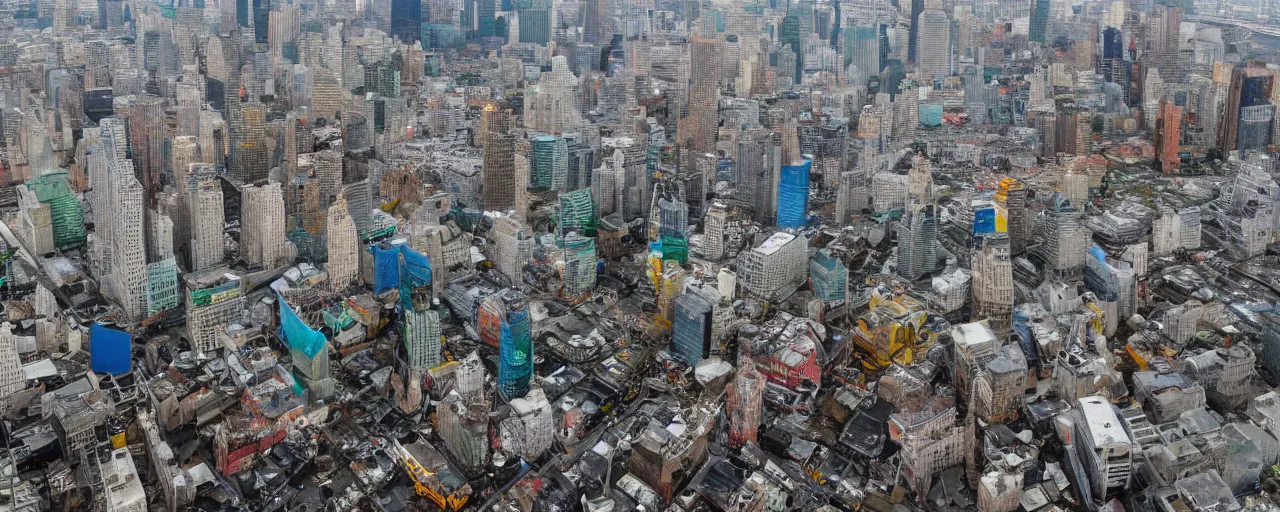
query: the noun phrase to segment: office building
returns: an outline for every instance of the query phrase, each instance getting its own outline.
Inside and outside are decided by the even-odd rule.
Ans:
[[[1088,478],[1091,494],[1100,498],[1105,498],[1128,486],[1133,470],[1133,459],[1131,439],[1119,420],[1113,405],[1107,399],[1097,396],[1078,398],[1073,415],[1074,422],[1073,443],[1067,448],[1076,450],[1078,458]]]
[[[517,209],[517,195],[525,192],[520,183],[526,181],[518,178],[516,170],[514,136],[487,132],[483,159],[482,182],[482,203],[485,210],[503,212]]]
[[[848,290],[848,269],[840,260],[827,249],[820,249],[812,257],[809,264],[809,280],[814,296],[825,303],[833,305],[841,303],[847,298]]]
[[[550,71],[542,73],[537,83],[527,88],[525,93],[524,126],[531,131],[550,134],[561,134],[575,131],[582,125],[581,112],[578,105],[580,96],[578,78],[570,71],[567,57],[558,55],[552,58]]]
[[[244,312],[246,300],[243,295],[242,278],[225,267],[217,267],[183,276],[186,290],[186,308],[187,334],[193,348],[203,354],[215,354],[221,345],[219,338],[228,325],[239,322]]]
[[[926,84],[930,84],[936,79],[950,75],[951,41],[951,21],[944,12],[937,10],[926,10],[920,14],[916,23],[920,26],[915,36],[919,38],[915,45],[917,50],[916,59],[919,75]]]
[[[499,369],[497,382],[498,388],[507,399],[522,397],[528,392],[532,380],[534,359],[531,325],[529,315],[528,298],[523,294],[514,290],[505,290],[483,300],[480,304],[477,319],[478,329],[492,338],[496,333],[496,342],[499,352]]]
[[[973,321],[986,320],[991,328],[998,333],[1007,333],[1011,326],[1014,301],[1014,285],[1012,267],[1012,260],[1008,237],[997,234],[982,237],[972,257]]]
[[[713,301],[703,295],[700,290],[690,290],[675,299],[672,323],[672,340],[669,352],[674,359],[687,366],[693,366],[710,355]]]
[[[531,142],[532,156],[529,183],[530,187],[537,189],[545,189],[562,191],[567,189],[568,181],[568,145],[563,137],[551,135],[541,135],[533,138]]]
[[[734,379],[728,387],[728,398],[726,403],[728,411],[730,432],[729,439],[730,446],[736,448],[749,442],[759,444],[758,433],[762,418],[762,401],[766,380],[756,368],[756,364],[750,357],[741,357]]]
[[[7,414],[14,405],[13,401],[14,395],[23,389],[26,384],[26,378],[21,369],[22,364],[19,353],[19,336],[13,332],[15,325],[5,321],[0,327],[0,412]]]
[[[748,295],[765,300],[773,301],[785,299],[802,284],[807,276],[808,242],[805,237],[777,231],[762,242],[739,256],[738,271],[740,281],[744,290]]]
[[[575,302],[584,299],[595,289],[597,273],[597,257],[595,239],[573,233],[563,238],[563,282],[562,297]]]
[[[187,174],[186,193],[186,200],[189,210],[191,241],[189,246],[191,266],[191,270],[198,271],[214,267],[224,261],[224,206],[222,182],[211,164],[191,164]]]
[[[913,281],[937,269],[937,221],[934,204],[924,204],[910,206],[898,226],[897,236],[898,242],[898,260],[897,273],[905,279]]]
[[[344,289],[357,281],[359,274],[360,241],[354,221],[348,211],[346,199],[340,197],[329,206],[326,221],[327,246],[328,261],[325,268],[328,275],[329,288],[336,291]]]
[[[777,226],[781,228],[801,229],[807,224],[809,185],[812,160],[804,159],[781,167],[780,178],[778,184],[777,215]]]
[[[273,268],[287,262],[285,227],[285,207],[280,183],[248,185],[243,186],[240,249],[240,256],[250,268]]]

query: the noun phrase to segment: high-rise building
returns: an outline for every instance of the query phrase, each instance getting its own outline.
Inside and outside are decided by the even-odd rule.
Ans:
[[[777,209],[777,227],[801,229],[807,224],[809,184],[812,162],[809,158],[781,166],[780,178],[778,182]]]
[[[552,135],[541,135],[533,138],[531,142],[532,156],[531,174],[529,183],[532,188],[537,188],[563,191],[567,188],[568,174],[568,145],[563,137]]]
[[[245,185],[242,189],[242,202],[240,256],[250,267],[272,268],[281,263],[285,263],[285,213],[284,202],[280,183],[273,182],[259,185]]]
[[[728,387],[727,407],[729,416],[729,442],[731,447],[739,447],[749,442],[758,443],[757,435],[762,418],[762,401],[766,380],[756,368],[756,362],[749,357],[741,357],[735,377]]]
[[[186,200],[189,210],[191,240],[190,247],[191,271],[200,271],[220,264],[224,258],[224,205],[221,181],[212,165],[200,163],[190,165],[187,175],[186,192]]]
[[[689,96],[688,115],[682,129],[690,131],[687,135],[681,134],[679,139],[689,141],[688,149],[694,152],[702,153],[714,151],[719,122],[718,108],[719,102],[720,82],[723,76],[723,64],[722,46],[719,40],[706,38],[693,38],[690,43]]]
[[[268,150],[265,137],[265,105],[256,102],[245,104],[230,112],[237,115],[232,117],[231,171],[230,176],[242,184],[253,183],[267,178],[269,170]]]
[[[486,136],[482,175],[482,203],[485,210],[505,212],[517,208],[517,195],[525,192],[518,185],[515,166],[515,141],[514,136],[489,132]]]
[[[343,290],[356,281],[359,275],[359,237],[356,230],[356,226],[348,210],[345,198],[340,197],[329,206],[326,223],[328,261],[326,267],[330,290]]]
[[[1246,150],[1262,148],[1270,139],[1271,129],[1271,117],[1275,109],[1270,103],[1271,90],[1273,86],[1273,74],[1265,68],[1256,66],[1236,66],[1231,75],[1218,135],[1218,146],[1224,153],[1239,149],[1242,156]]]
[[[111,238],[102,241],[109,245],[110,271],[104,284],[109,294],[124,310],[129,319],[140,319],[146,314],[147,278],[146,268],[145,199],[143,188],[128,166],[111,165],[107,172],[108,211],[110,215],[108,232]]]
[[[686,239],[688,231],[688,209],[685,202],[676,197],[665,193],[656,197],[656,205],[653,209],[649,235],[650,240],[657,240],[668,237],[673,238]]]
[[[917,52],[916,61],[921,79],[930,85],[935,79],[950,75],[951,41],[950,20],[946,14],[939,10],[927,10],[921,13],[917,21],[919,28],[915,35],[920,39],[916,44]]]
[[[495,36],[495,0],[461,0],[460,29],[470,39],[477,39]]]
[[[150,317],[175,308],[181,303],[180,291],[178,279],[178,268],[174,257],[170,254],[166,259],[147,264],[147,310],[146,315]]]
[[[866,85],[872,77],[878,77],[882,68],[880,62],[880,40],[877,27],[861,25],[845,29],[844,41],[846,46],[845,51],[845,65],[849,70],[850,76],[849,80],[856,85]]]
[[[467,399],[459,391],[451,391],[437,406],[437,428],[446,448],[460,465],[469,470],[481,469],[487,461],[488,453],[488,425],[489,407],[484,400]]]
[[[558,233],[562,236],[570,232],[576,231],[585,236],[594,236],[596,232],[596,216],[595,203],[593,199],[591,189],[583,188],[559,195]]]
[[[1025,185],[1014,178],[1004,178],[999,182],[997,193],[995,197],[997,206],[1000,210],[998,214],[1005,216],[1011,254],[1020,255],[1026,248],[1030,236],[1032,224],[1026,207],[1027,193]]]
[[[143,188],[147,206],[153,206],[151,197],[163,182],[162,177],[165,165],[164,155],[165,137],[165,99],[154,96],[145,95],[117,97],[114,100],[114,113],[126,121],[129,138],[130,155],[134,163],[135,176]]]
[[[738,273],[744,292],[751,296],[769,301],[784,299],[797,289],[805,280],[807,276],[808,242],[806,237],[784,232],[776,232],[750,250],[739,255]]]
[[[528,391],[532,382],[534,357],[532,335],[527,296],[515,290],[508,290],[482,301],[481,308],[492,313],[498,323],[499,331],[499,370],[497,382],[499,390],[509,399],[523,397]]]
[[[809,270],[809,280],[814,296],[826,303],[831,304],[841,302],[846,299],[848,291],[848,269],[839,258],[834,255],[827,249],[821,249],[810,259]]]
[[[714,301],[703,295],[701,289],[690,289],[675,299],[672,323],[672,339],[670,353],[674,359],[688,366],[694,366],[702,359],[708,357],[711,342],[712,316]]]
[[[214,354],[221,345],[219,335],[231,324],[240,321],[244,313],[246,300],[243,294],[242,279],[226,267],[216,267],[203,271],[185,275],[187,327],[188,334],[192,347],[202,354]]]
[[[595,239],[584,237],[574,232],[563,238],[563,297],[570,300],[576,301],[584,298],[594,290],[596,285],[597,265],[597,257]]]
[[[898,227],[898,260],[897,273],[905,279],[913,281],[934,270],[937,265],[937,221],[934,204],[914,204],[909,206]]]
[[[1047,32],[1048,22],[1050,15],[1050,0],[1032,0],[1033,4],[1029,26],[1029,41],[1047,44]]]
[[[391,26],[390,35],[397,38],[404,44],[417,44],[421,38],[422,26],[422,0],[391,0],[391,14],[390,18]]]
[[[1007,333],[1012,324],[1013,300],[1013,285],[1012,262],[1008,236],[993,234],[981,238],[972,258],[973,321],[987,320],[990,327],[998,333]]]
[[[728,207],[724,203],[712,202],[703,218],[703,226],[704,230],[702,248],[704,258],[715,263],[725,256],[725,229],[729,219]]]
[[[527,9],[521,9],[517,10],[518,28],[518,42],[545,45],[551,41],[552,27],[552,14],[550,2],[546,2],[546,6],[537,6]]]
[[[12,332],[15,326],[7,321],[0,325],[0,410],[7,414],[13,406],[12,399],[14,395],[25,387],[26,379],[21,369],[22,362],[19,353],[19,336]]]
[[[895,143],[902,144],[908,144],[914,142],[919,124],[919,92],[912,84],[902,88],[900,93],[893,98],[892,138]]]
[[[441,328],[439,315],[437,311],[426,308],[426,304],[416,305],[405,310],[402,327],[402,338],[407,354],[406,362],[411,369],[422,372],[438,366],[442,363],[441,348]]]
[[[583,43],[607,43],[612,31],[605,23],[608,17],[606,0],[587,0],[582,3],[581,11],[582,13]]]
[[[531,230],[517,218],[510,216],[501,216],[494,219],[491,232],[493,251],[490,258],[495,262],[495,268],[510,280],[512,286],[518,288],[523,287],[524,266],[533,258],[534,242]]]
[[[579,106],[579,81],[569,68],[567,57],[558,55],[552,58],[550,71],[542,73],[537,83],[526,89],[524,104],[524,126],[530,130],[542,133],[558,134],[576,131],[582,125],[581,112]]]
[[[1182,107],[1168,101],[1160,100],[1159,115],[1156,121],[1154,137],[1157,156],[1162,172],[1166,173],[1173,173],[1177,171],[1181,162],[1179,154],[1181,148],[1180,141],[1182,114]]]
[[[1055,194],[1051,207],[1046,213],[1046,219],[1042,226],[1044,230],[1042,234],[1043,241],[1033,253],[1044,261],[1046,269],[1056,276],[1079,276],[1084,262],[1086,237],[1080,225],[1078,209],[1059,194]]]

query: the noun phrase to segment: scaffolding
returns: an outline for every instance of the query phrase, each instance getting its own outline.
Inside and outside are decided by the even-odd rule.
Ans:
[[[578,231],[582,236],[594,237],[596,229],[596,215],[594,202],[589,188],[585,188],[559,195],[559,222],[558,226],[560,237],[571,231]]]
[[[84,224],[84,213],[80,202],[71,191],[68,180],[68,174],[66,171],[47,174],[34,179],[28,185],[29,189],[35,192],[37,199],[40,203],[49,205],[54,239],[54,246],[61,250],[81,246],[86,242],[87,236]]]

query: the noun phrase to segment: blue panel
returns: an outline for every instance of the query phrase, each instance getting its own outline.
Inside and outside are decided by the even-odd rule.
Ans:
[[[288,304],[283,297],[277,294],[277,300],[279,304],[281,325],[280,330],[280,336],[291,348],[301,350],[308,357],[315,357],[321,350],[325,349],[326,340],[323,334],[309,327],[302,321]]]
[[[974,212],[975,216],[973,228],[973,233],[977,234],[992,233],[996,232],[996,226],[997,214],[994,208],[986,208]]]
[[[811,161],[805,160],[802,164],[782,166],[778,190],[778,198],[777,223],[778,227],[802,228],[806,225],[808,192]]]
[[[91,369],[97,373],[105,373],[115,375],[121,375],[131,371],[131,356],[132,336],[126,332],[109,328],[95,322],[90,329],[90,343]]]

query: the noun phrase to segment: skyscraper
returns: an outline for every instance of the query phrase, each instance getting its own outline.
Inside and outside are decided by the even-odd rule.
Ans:
[[[564,56],[558,55],[552,58],[550,71],[542,73],[537,83],[527,88],[525,94],[524,127],[541,133],[560,134],[575,131],[583,123],[579,103],[579,81],[569,68],[568,59]]]
[[[1273,75],[1264,67],[1252,66],[1236,66],[1232,73],[1219,130],[1218,147],[1225,153],[1239,148],[1241,154],[1250,149],[1256,149],[1266,144],[1263,139],[1269,141],[1271,130],[1270,116],[1274,111],[1274,106],[1270,102]]]
[[[192,271],[204,270],[219,264],[223,261],[224,245],[223,239],[224,225],[224,206],[222,189],[220,179],[211,165],[199,163],[190,165],[187,175],[186,192],[189,211],[191,241],[190,246]]]
[[[531,187],[536,188],[555,190],[563,190],[567,189],[568,167],[568,148],[565,138],[553,135],[541,135],[533,138],[531,142],[532,156],[531,175],[529,181]]]
[[[1009,246],[1009,240],[1007,236],[996,234],[982,237],[972,259],[973,321],[987,320],[991,329],[998,333],[1006,333],[1011,328],[1013,305],[1013,286],[1012,263]]]
[[[718,112],[720,81],[723,75],[722,66],[721,44],[719,40],[704,38],[694,38],[690,43],[689,121],[683,125],[692,132],[686,136],[681,134],[680,139],[690,141],[689,147],[690,151],[703,153],[714,150],[719,121]]]
[[[807,159],[782,166],[778,185],[777,214],[777,226],[784,228],[803,228],[806,224],[808,212],[809,178],[812,162]]]
[[[359,239],[354,222],[349,214],[345,198],[340,197],[329,206],[326,224],[328,261],[326,267],[330,289],[335,291],[344,289],[357,279],[359,271]]]
[[[514,136],[489,132],[486,136],[482,175],[482,202],[484,210],[505,212],[516,208],[516,196],[525,191],[518,189],[514,157],[515,141]]]
[[[1050,14],[1050,0],[1032,0],[1033,4],[1029,26],[1029,41],[1046,44],[1046,36],[1048,21]]]
[[[517,218],[510,216],[503,216],[494,218],[491,236],[493,241],[491,258],[495,263],[496,270],[508,278],[514,287],[519,288],[523,287],[523,277],[524,267],[533,258],[534,242],[533,235],[530,229]]]
[[[604,22],[607,18],[607,5],[606,0],[587,0],[582,3],[581,10],[582,14],[583,42],[588,43],[605,43],[612,34],[608,33]]]
[[[242,184],[253,183],[266,178],[269,171],[268,150],[265,144],[265,106],[260,103],[248,103],[231,112],[238,112],[238,116],[232,118],[231,177]]]
[[[415,304],[405,310],[402,327],[402,338],[407,354],[406,362],[411,369],[422,372],[438,366],[442,363],[441,348],[441,326],[438,312],[427,308],[427,304]]]
[[[164,124],[165,116],[164,111],[165,103],[164,99],[148,95],[118,97],[114,99],[114,112],[126,121],[129,137],[130,156],[134,163],[134,172],[144,191],[144,197],[150,207],[153,200],[151,196],[158,188],[165,169],[164,150],[165,135]]]
[[[950,20],[944,12],[936,10],[927,10],[919,15],[917,22],[919,29],[915,36],[920,39],[916,44],[917,51],[916,60],[921,79],[930,84],[936,79],[950,74],[951,43],[950,38]]]
[[[146,264],[146,244],[144,230],[145,192],[135,176],[126,172],[115,172],[108,176],[109,184],[111,223],[111,273],[108,280],[110,295],[120,304],[129,319],[140,319],[145,315],[147,283]]]
[[[391,36],[396,37],[403,43],[413,45],[418,43],[421,38],[422,26],[422,0],[391,0]]]
[[[758,443],[757,436],[762,417],[762,402],[766,379],[757,370],[755,361],[748,356],[740,359],[735,377],[728,387],[727,407],[729,416],[729,442],[731,447],[736,448],[749,442]]]
[[[712,323],[713,301],[704,296],[701,290],[693,289],[676,298],[672,323],[672,339],[670,353],[673,358],[688,366],[694,366],[703,358],[709,357]]]
[[[1167,174],[1177,172],[1181,162],[1179,154],[1181,148],[1180,141],[1182,114],[1182,107],[1165,100],[1160,100],[1159,115],[1156,121],[1154,138],[1156,147],[1157,158],[1162,172]]]
[[[532,380],[534,359],[532,336],[527,299],[521,292],[509,290],[485,300],[485,309],[502,312],[499,316],[499,371],[497,383],[499,389],[507,399],[523,397],[528,391]]]
[[[597,268],[597,256],[595,239],[584,237],[576,233],[572,233],[563,239],[563,297],[569,300],[574,301],[584,298],[593,291],[596,285]]]
[[[937,221],[934,204],[911,204],[898,225],[898,254],[897,273],[905,279],[913,281],[934,270],[937,263]]]
[[[285,255],[285,213],[284,202],[280,183],[245,185],[242,189],[243,198],[242,203],[240,257],[251,267],[272,268],[276,265],[282,263]]]

